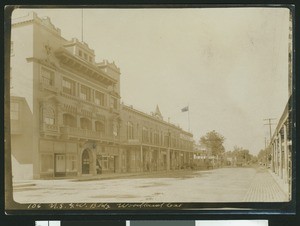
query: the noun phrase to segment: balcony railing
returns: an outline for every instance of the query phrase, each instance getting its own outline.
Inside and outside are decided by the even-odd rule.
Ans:
[[[40,129],[41,132],[46,133],[58,133],[58,126],[54,124],[50,124],[42,123]]]
[[[57,93],[58,91],[58,87],[57,87],[53,85],[48,84],[44,82],[40,82],[40,89],[42,90],[46,89],[53,92]]]
[[[109,140],[109,141],[113,140],[113,136],[109,136],[104,134],[103,132],[90,130],[88,129],[84,129],[75,127],[63,126],[64,127],[60,127],[60,130],[61,134],[67,136],[67,138],[73,137],[74,138],[84,139],[101,140]]]

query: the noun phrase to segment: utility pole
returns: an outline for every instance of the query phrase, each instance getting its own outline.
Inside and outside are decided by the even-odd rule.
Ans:
[[[268,123],[263,125],[269,125],[269,134],[270,138],[269,142],[271,143],[272,139],[272,128],[271,126],[276,124],[271,122],[273,121],[271,120],[275,120],[277,118],[266,118],[268,119],[263,119],[264,121],[268,121]],[[266,167],[267,167],[268,160],[268,156],[267,145],[266,146],[267,142],[265,137],[265,147]]]
[[[269,129],[270,141],[271,143],[272,135],[272,130],[271,126],[276,124],[271,122],[273,121],[271,120],[275,120],[277,118],[266,118],[268,119],[263,119],[264,121],[268,121],[268,123],[263,125],[269,125]]]
[[[265,163],[266,161],[265,166],[267,167],[268,160],[267,155],[268,155],[267,148],[267,140],[265,136]]]

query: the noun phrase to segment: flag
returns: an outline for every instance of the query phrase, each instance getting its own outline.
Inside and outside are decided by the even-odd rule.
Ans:
[[[189,111],[189,106],[187,106],[183,108],[182,107],[181,112],[183,112]]]

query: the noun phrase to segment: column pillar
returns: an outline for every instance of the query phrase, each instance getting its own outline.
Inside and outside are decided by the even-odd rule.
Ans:
[[[170,148],[168,148],[167,151],[167,171],[171,170],[170,169]]]
[[[143,157],[143,147],[141,144],[140,151],[140,158],[141,166],[140,171],[143,172],[144,170],[143,171],[144,166]]]
[[[279,175],[281,179],[282,177],[283,170],[282,165],[282,144],[281,133],[281,129],[280,129],[278,134],[279,138],[278,141],[279,139],[279,148],[278,146],[279,150]]]
[[[288,146],[287,131],[287,127],[285,123],[283,128],[284,130],[284,179],[285,183],[288,183]]]

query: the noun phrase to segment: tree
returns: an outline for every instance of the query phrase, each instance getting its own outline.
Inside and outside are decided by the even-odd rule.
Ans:
[[[250,154],[249,150],[245,149],[242,147],[234,146],[233,154],[235,159],[238,165],[239,164],[247,164],[251,162],[252,162],[253,157],[254,156]]]
[[[261,150],[260,151],[257,156],[258,161],[262,164],[266,165],[270,164],[272,156],[271,158],[271,150],[270,146],[266,148]]]
[[[200,144],[204,146],[208,151],[210,151],[213,156],[221,156],[225,151],[223,144],[225,140],[225,138],[214,130],[213,131],[206,133],[206,135],[201,137],[200,140]]]

